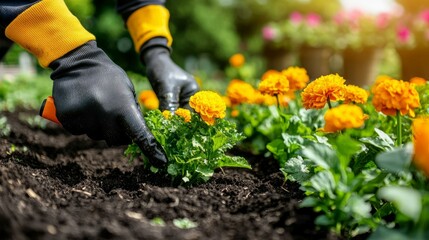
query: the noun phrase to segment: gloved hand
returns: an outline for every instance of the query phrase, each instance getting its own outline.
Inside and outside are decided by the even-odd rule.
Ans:
[[[189,104],[189,98],[199,90],[199,86],[193,77],[182,69],[171,60],[169,50],[165,47],[159,46],[155,46],[143,50],[141,54],[141,58],[147,69],[147,75],[152,87],[156,94],[160,102],[159,108],[162,110],[167,110],[174,112],[178,107],[190,109]]]
[[[167,163],[165,152],[146,126],[139,107],[136,101],[134,87],[124,71],[110,60],[108,56],[97,46],[95,41],[90,41],[51,63],[49,67],[53,69],[51,77],[54,81],[53,88],[57,117],[65,129],[75,135],[86,134],[91,138],[97,140],[106,140],[109,145],[116,145],[129,144],[133,139],[153,165],[161,167]]]

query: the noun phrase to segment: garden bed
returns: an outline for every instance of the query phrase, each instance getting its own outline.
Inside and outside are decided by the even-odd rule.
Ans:
[[[172,186],[168,181],[145,170],[139,162],[130,163],[123,154],[125,147],[108,147],[104,143],[93,141],[84,136],[72,136],[56,125],[49,123],[44,130],[34,129],[19,119],[19,111],[12,113],[4,113],[11,127],[10,137],[1,137],[0,144],[0,235],[4,239],[101,239],[292,239],[341,239],[326,231],[317,229],[313,222],[317,215],[309,208],[299,208],[299,204],[304,197],[297,184],[283,182],[283,177],[275,160],[232,150],[233,154],[244,156],[252,166],[253,170],[237,169],[226,169],[217,172],[207,183],[192,187]],[[179,219],[188,219],[197,224],[195,228],[183,229],[187,224],[173,224]],[[35,110],[25,113],[36,115]],[[166,224],[161,227],[160,218]]]

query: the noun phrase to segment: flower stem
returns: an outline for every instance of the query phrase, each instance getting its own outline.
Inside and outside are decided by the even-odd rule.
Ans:
[[[332,107],[329,96],[327,97],[327,101],[329,109],[332,109]]]
[[[396,144],[398,147],[401,146],[402,142],[402,123],[401,119],[402,120],[401,116],[400,111],[397,111],[396,118],[397,116],[397,140]]]
[[[277,106],[278,112],[280,115],[280,102],[278,94],[275,94],[276,100],[277,102]]]

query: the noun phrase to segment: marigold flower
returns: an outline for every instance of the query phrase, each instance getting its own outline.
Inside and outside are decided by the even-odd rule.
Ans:
[[[139,95],[139,101],[146,109],[153,110],[158,108],[159,106],[159,101],[154,91],[152,90],[143,90],[145,91],[141,91]]]
[[[170,119],[170,118],[172,115],[170,111],[169,110],[165,110],[162,112],[162,116],[163,115],[165,119]]]
[[[236,109],[235,109],[231,111],[231,117],[235,118],[235,117],[239,116],[239,111]]]
[[[391,79],[387,79],[376,84],[376,86],[372,88],[373,97],[372,102],[376,110],[390,116],[395,116],[398,110],[402,115],[408,114],[412,117],[415,117],[414,109],[420,106],[420,102],[418,93],[412,84],[399,80]]]
[[[268,77],[269,76],[274,74],[275,76],[276,74],[279,75],[282,73],[276,70],[269,70],[267,71],[262,75],[261,79],[262,81]]]
[[[233,55],[229,58],[229,62],[232,67],[238,68],[245,64],[245,58],[242,54],[238,53]]]
[[[369,95],[368,91],[364,89],[354,85],[348,85],[345,87],[344,102],[347,103],[358,103],[362,104],[366,103]]]
[[[187,109],[182,108],[178,108],[175,112],[175,114],[183,118],[185,122],[190,122],[191,118],[191,112]]]
[[[231,107],[231,100],[226,96],[222,96],[222,98],[226,105],[226,107]]]
[[[337,107],[332,108],[327,110],[324,117],[325,121],[324,132],[335,132],[343,130],[343,129],[358,128],[364,125],[364,121],[369,117],[364,114],[362,110],[359,106],[355,105],[344,104]]]
[[[214,92],[210,91],[200,91],[193,95],[190,99],[189,104],[201,117],[206,123],[210,125],[214,125],[215,119],[218,118],[224,118],[226,114],[226,107],[225,103],[220,95]]]
[[[299,90],[303,89],[307,84],[309,81],[309,77],[305,68],[295,67],[288,67],[288,68],[282,71],[281,74],[282,74],[286,77],[289,82],[289,87],[291,91]]]
[[[425,173],[428,178],[429,176],[429,120],[428,116],[423,118],[417,118],[413,120],[412,127],[413,136],[414,154],[413,161],[416,166],[421,169]]]
[[[286,77],[281,74],[270,74],[264,79],[259,83],[259,91],[263,94],[268,94],[273,96],[281,94],[287,94],[289,90],[289,82],[286,78]]]
[[[337,74],[331,74],[329,75],[321,76],[313,81],[307,85],[301,94],[303,105],[306,109],[314,108],[315,109],[320,109],[324,107],[328,101],[335,101],[344,100],[344,92],[345,84],[344,86],[345,79]]]
[[[235,105],[242,103],[250,103],[252,102],[255,95],[255,90],[252,85],[244,81],[236,79],[233,79],[228,86],[226,91],[227,95],[227,96],[230,100],[232,106]]]
[[[414,77],[412,78],[411,78],[409,82],[419,86],[426,85],[426,81],[427,83],[426,79],[419,77]]]

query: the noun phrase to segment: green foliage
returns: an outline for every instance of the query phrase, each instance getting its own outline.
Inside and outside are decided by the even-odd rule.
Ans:
[[[47,96],[51,95],[52,83],[48,75],[40,75],[35,77],[23,76],[19,76],[12,81],[2,80],[0,86],[0,109],[3,110],[14,111],[17,107],[32,109],[38,109],[43,101]]]
[[[9,135],[11,130],[10,127],[10,126],[7,121],[7,118],[3,116],[0,116],[0,136],[7,136]]]
[[[156,171],[165,173],[175,181],[187,184],[200,183],[209,180],[213,174],[215,169],[226,167],[232,167],[251,168],[245,159],[241,157],[227,155],[227,151],[244,138],[244,136],[236,130],[235,124],[224,119],[218,119],[213,126],[207,125],[197,114],[193,113],[191,121],[187,123],[180,116],[174,115],[167,120],[158,109],[146,113],[145,118],[147,125],[158,141],[163,147],[169,160],[167,169],[156,169]],[[140,157],[142,153],[136,145],[132,143],[124,153],[132,159]],[[145,158],[145,165],[155,170]]]
[[[189,229],[194,228],[198,226],[198,224],[187,218],[184,218],[180,219],[174,219],[172,224],[178,228],[183,229]]]
[[[429,115],[429,84],[427,84],[420,86],[416,86],[416,90],[418,91],[421,105],[420,108],[416,109],[416,115]]]

